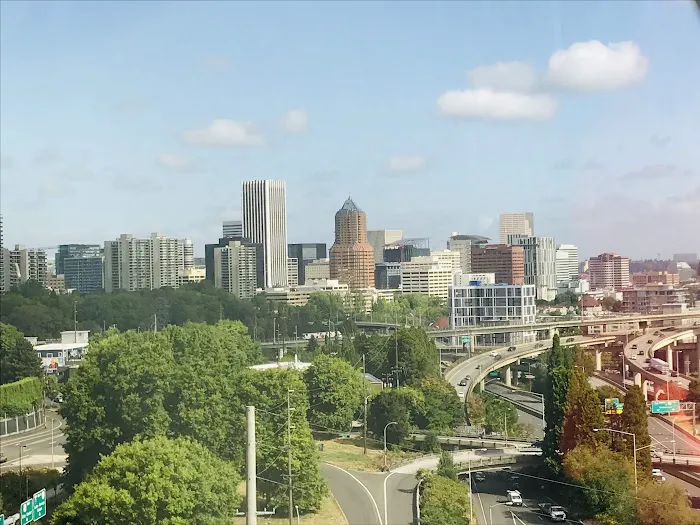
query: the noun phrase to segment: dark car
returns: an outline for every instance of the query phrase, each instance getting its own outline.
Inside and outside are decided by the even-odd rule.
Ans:
[[[466,379],[462,379],[459,383],[459,386],[463,386],[461,387],[467,386],[467,381]]]
[[[1,454],[0,455],[0,464],[5,463],[7,461],[7,457]]]
[[[514,346],[510,346],[507,351],[510,352],[512,352],[516,350],[516,347]]]
[[[575,338],[571,337],[567,339],[566,342],[572,342],[575,340],[573,339]]]
[[[640,350],[639,352],[638,350],[638,355],[640,356],[644,355],[644,351]]]
[[[647,344],[652,344],[653,342],[652,338],[651,340],[650,338],[647,342]]]

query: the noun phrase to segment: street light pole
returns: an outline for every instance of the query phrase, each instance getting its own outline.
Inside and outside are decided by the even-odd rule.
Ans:
[[[390,425],[397,424],[397,422],[393,421],[385,425],[383,433],[384,439],[384,467],[386,470],[387,464],[387,429]]]
[[[498,503],[490,506],[489,509],[489,521],[491,525],[493,525],[492,509],[497,506],[501,506],[501,505],[505,506],[509,506],[511,504],[508,502],[501,502],[503,503]]]
[[[603,429],[594,428],[593,431],[597,432],[601,430],[611,432],[632,436],[633,442],[633,452],[634,470],[635,492],[639,491],[638,490],[637,462],[637,457],[636,436],[634,433],[608,428],[601,428]],[[646,446],[641,448],[647,448]]]
[[[675,425],[676,417],[673,417],[672,420],[672,427],[673,435],[672,433],[673,439],[673,453],[674,459],[675,461],[676,452],[676,448],[675,429]]]

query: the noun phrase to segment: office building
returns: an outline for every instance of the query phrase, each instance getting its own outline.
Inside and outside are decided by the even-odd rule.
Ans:
[[[297,258],[288,257],[288,273],[287,278],[288,286],[299,286],[299,262]]]
[[[314,261],[325,259],[327,258],[327,247],[325,243],[300,243],[296,244],[289,244],[287,250],[288,257],[297,259],[297,264],[298,282],[303,285],[307,279],[305,271],[306,265]],[[328,276],[326,279],[331,278]]]
[[[453,272],[457,272],[462,271],[461,259],[461,255],[459,252],[450,250],[439,250],[435,251],[431,251],[430,256],[438,261],[447,263],[447,264],[451,265]]]
[[[472,270],[472,249],[476,247],[482,247],[488,244],[489,239],[485,237],[473,235],[462,235],[455,232],[450,237],[447,242],[447,248],[452,251],[457,251],[460,255],[462,273],[470,273]]]
[[[178,272],[178,287],[180,287],[189,284],[195,284],[203,281],[206,277],[206,272],[204,268],[193,267],[188,269],[180,269]]]
[[[304,285],[313,283],[317,281],[330,279],[330,259],[326,258],[320,258],[322,259],[317,259],[304,264]]]
[[[515,246],[522,246],[524,250],[524,276],[525,284],[535,285],[537,300],[553,301],[557,294],[556,267],[556,244],[553,237],[527,237],[522,235],[510,234],[508,238],[508,244]]]
[[[504,213],[500,214],[499,244],[508,244],[508,235],[521,235],[527,237],[532,237],[535,235],[534,220],[534,214],[530,212],[522,212],[518,213]]]
[[[287,229],[286,206],[286,185],[284,181],[265,180],[243,181],[242,190],[243,224],[243,237],[252,243],[262,245],[263,251],[264,267],[263,271],[266,288],[287,286]]]
[[[601,289],[616,290],[620,290],[629,286],[630,282],[629,263],[629,258],[612,253],[604,253],[589,259],[588,269],[590,285],[592,290]]]
[[[573,245],[567,245],[563,244],[558,246],[556,251],[555,260],[557,283],[564,283],[570,281],[579,279],[579,269],[578,248]]]
[[[649,284],[639,287],[622,289],[622,312],[626,313],[641,314],[660,314],[664,313],[664,307],[671,305],[687,305],[689,298],[689,294],[687,290],[677,288],[670,284]]]
[[[216,276],[215,259],[215,249],[229,246],[229,241],[236,240],[247,247],[251,247],[256,249],[256,270],[257,274],[256,281],[256,289],[265,289],[264,259],[264,250],[261,244],[252,243],[247,239],[220,238],[217,243],[205,244],[205,279],[215,285]]]
[[[330,250],[330,269],[331,279],[347,285],[352,289],[374,287],[374,250],[367,240],[366,215],[349,197],[335,215],[335,241]]]
[[[64,262],[66,258],[89,257],[102,257],[102,247],[98,244],[63,244],[58,246],[54,257],[55,265],[55,273],[58,275],[65,274]]]
[[[232,220],[230,221],[223,221],[222,234],[222,238],[232,238],[237,239],[243,237],[243,222],[240,220]]]
[[[648,272],[643,272],[631,274],[631,285],[634,287],[642,287],[651,284],[667,284],[676,286],[680,284],[680,278],[679,274],[666,271],[650,271]]]
[[[385,246],[396,243],[402,239],[403,235],[401,230],[370,230],[366,232],[368,241],[372,246],[374,251],[374,260],[375,264],[383,262],[384,248]]]
[[[292,306],[303,306],[307,304],[311,295],[315,293],[329,293],[339,296],[345,302],[346,298],[350,295],[350,290],[347,284],[341,283],[337,280],[329,279],[331,280],[321,280],[311,284],[292,287],[267,289],[265,292],[267,300],[273,303],[283,303]]]
[[[453,277],[453,286],[472,286],[491,285],[496,284],[496,278],[494,273],[471,273],[467,274],[461,273],[456,273]]]
[[[387,262],[383,262],[375,264],[375,289],[382,290],[388,289],[395,290],[401,288],[401,263]]]
[[[383,253],[383,262],[401,263],[410,261],[414,257],[430,256],[429,239],[403,239],[385,247]]]
[[[428,256],[414,257],[409,261],[400,264],[401,280],[401,288],[403,293],[413,293],[424,294],[445,299],[448,297],[448,289],[452,282],[454,272],[462,270],[455,270],[455,266],[454,261],[447,258],[441,258],[430,255]]]
[[[46,276],[45,282],[44,284],[46,288],[56,293],[66,293],[65,279],[65,275],[61,274],[57,275],[50,272]]]
[[[104,288],[106,292],[121,290],[132,291],[144,289],[177,288],[178,284],[178,271],[184,267],[182,259],[182,241],[178,239],[164,236],[158,233],[152,233],[150,237],[145,239],[138,239],[129,234],[123,234],[115,241],[105,241],[104,250]]]
[[[34,280],[45,286],[48,273],[47,258],[45,251],[38,249],[28,249],[23,245],[16,245],[14,249],[9,252],[9,269],[10,275],[9,280],[10,288],[18,286],[29,280]]]
[[[475,284],[457,284],[449,286],[449,295],[448,302],[451,327],[456,329],[470,327],[507,324],[534,324],[536,319],[536,292],[535,285]],[[536,333],[533,331],[489,334],[477,336],[476,345],[502,345],[526,343],[535,341]],[[457,282],[461,279],[456,275]]]
[[[495,282],[499,284],[524,284],[525,271],[524,266],[524,248],[521,246],[511,246],[504,244],[486,245],[482,247],[474,247],[471,251],[471,271],[477,273],[493,273],[495,276]]]
[[[258,276],[257,262],[259,262],[258,247],[245,244],[238,240],[227,239],[226,245],[213,248],[214,280],[215,287],[223,289],[240,299],[250,299],[255,295],[257,286]]]
[[[91,293],[101,291],[104,287],[103,277],[104,267],[104,259],[102,255],[92,256],[79,256],[72,257],[64,257],[61,262],[65,283],[66,290],[74,290],[83,293]]]

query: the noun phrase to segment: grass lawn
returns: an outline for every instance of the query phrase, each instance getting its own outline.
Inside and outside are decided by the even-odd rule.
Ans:
[[[303,525],[347,525],[347,521],[341,509],[333,497],[329,495],[325,498],[319,511],[315,514],[301,515],[300,523]],[[259,525],[288,525],[289,521],[288,517],[274,517],[270,518],[263,516],[258,516],[257,520]],[[235,517],[233,521],[233,525],[245,525],[245,516]],[[295,515],[292,523],[297,524]]]
[[[323,444],[323,451],[319,452],[321,461],[351,470],[360,471],[381,471],[383,464],[383,448],[375,441],[368,439],[367,455],[363,451],[363,438],[351,438],[317,439],[317,444]],[[416,452],[392,451],[388,450],[387,461],[389,466],[420,455]]]

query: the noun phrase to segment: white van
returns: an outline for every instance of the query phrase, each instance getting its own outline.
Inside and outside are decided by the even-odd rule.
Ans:
[[[511,505],[516,506],[522,506],[523,504],[522,498],[520,492],[517,490],[508,490],[507,493],[508,500]]]

